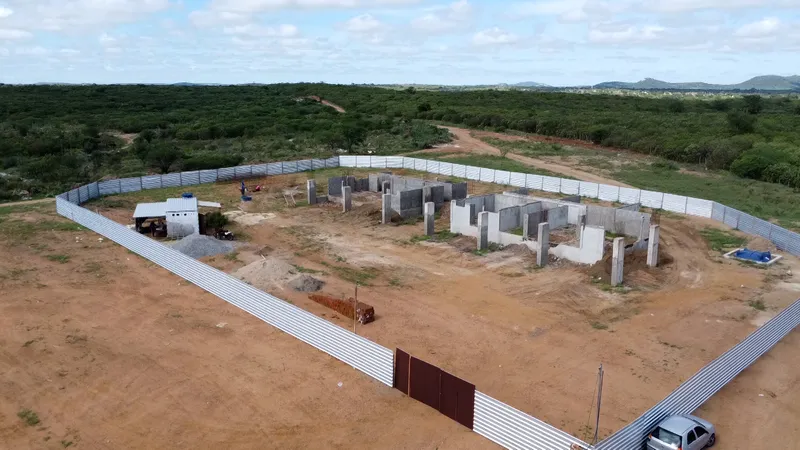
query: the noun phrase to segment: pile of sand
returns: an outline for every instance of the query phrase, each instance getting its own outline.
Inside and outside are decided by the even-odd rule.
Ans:
[[[249,264],[232,273],[232,276],[244,281],[261,290],[269,290],[281,287],[295,277],[295,268],[281,259],[275,258],[266,258]]]
[[[300,275],[289,282],[288,285],[297,291],[302,292],[317,292],[324,286],[324,282],[308,275]]]

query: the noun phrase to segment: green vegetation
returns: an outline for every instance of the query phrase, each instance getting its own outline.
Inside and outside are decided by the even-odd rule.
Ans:
[[[760,299],[756,300],[755,300],[748,302],[749,306],[758,311],[765,311],[767,308],[765,303]]]
[[[700,231],[700,233],[706,240],[710,248],[715,251],[729,251],[740,247],[744,245],[747,240],[737,236],[728,231],[708,227]]]
[[[370,281],[377,277],[378,273],[376,269],[370,268],[355,269],[351,267],[332,265],[323,261],[322,264],[334,271],[341,279],[352,283],[356,283],[362,286],[370,286]]]
[[[421,235],[417,235],[413,236],[410,240],[412,243],[429,241],[440,242],[447,242],[460,235],[457,233],[453,233],[448,230],[443,230],[435,233],[433,236]]]
[[[58,262],[62,264],[68,263],[70,259],[70,255],[57,254],[53,254],[51,255],[47,255],[47,259],[54,262]]]
[[[484,250],[479,250],[477,249],[472,251],[473,254],[477,256],[485,256],[489,254],[490,253],[502,250],[505,247],[501,245],[496,243],[490,242],[489,241],[488,248]]]
[[[225,259],[234,262],[239,261],[238,258],[239,253],[235,251],[230,253],[229,253],[224,256]]]
[[[591,323],[592,328],[593,328],[597,330],[605,330],[609,328],[607,324],[600,322],[596,322],[596,321]]]
[[[22,420],[29,426],[34,426],[40,423],[40,419],[36,413],[29,409],[23,409],[16,414]]]
[[[292,266],[300,273],[311,274],[326,274],[324,273],[326,272],[308,268],[298,265],[293,264]]]
[[[205,215],[205,223],[207,228],[210,229],[215,230],[224,228],[229,222],[228,217],[217,211],[215,211]]]

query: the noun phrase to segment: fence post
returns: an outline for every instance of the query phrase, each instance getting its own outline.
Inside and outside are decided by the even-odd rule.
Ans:
[[[140,191],[143,190],[144,190],[143,187],[143,181],[141,176],[139,177],[140,183]]]
[[[184,186],[183,182],[182,177],[183,172],[179,172],[179,181],[181,186]]]
[[[122,192],[121,183],[121,179],[116,180],[118,181],[118,192],[116,193],[121,194]]]
[[[280,162],[281,166],[281,174],[284,174],[284,170],[283,163],[284,165],[283,161]]]

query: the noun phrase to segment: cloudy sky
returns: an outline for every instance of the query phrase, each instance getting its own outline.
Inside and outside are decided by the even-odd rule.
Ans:
[[[0,83],[60,82],[129,83],[205,82],[222,83],[321,81],[336,83],[402,83],[473,84],[534,81],[555,85],[591,84],[611,80],[636,81],[647,76],[672,81],[700,81],[735,83],[760,74],[790,75],[800,72],[800,0],[537,0],[531,1],[437,0],[0,0]]]

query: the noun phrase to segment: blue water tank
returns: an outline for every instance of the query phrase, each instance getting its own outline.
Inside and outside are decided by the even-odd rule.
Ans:
[[[187,192],[182,194],[182,198],[193,198],[193,193],[189,192]]]

